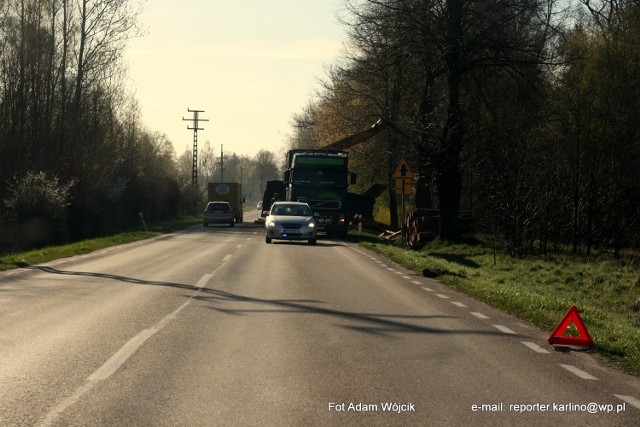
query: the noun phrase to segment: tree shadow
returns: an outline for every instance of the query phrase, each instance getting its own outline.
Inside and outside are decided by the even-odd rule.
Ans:
[[[301,240],[272,240],[271,244],[274,245],[294,246],[298,246],[303,245],[301,246],[318,247],[344,247],[345,245],[341,243],[337,243],[331,242],[318,238],[318,239],[315,245],[310,245],[307,241]]]
[[[432,252],[428,254],[433,257],[440,258],[450,262],[455,263],[467,267],[476,269],[480,267],[480,265],[474,261],[469,259],[464,255],[459,254],[439,253]]]
[[[252,308],[242,308],[210,307],[210,309],[220,313],[236,316],[260,314],[297,314],[316,315],[337,320],[347,320],[357,324],[341,324],[342,328],[364,333],[385,336],[398,333],[477,335],[496,336],[503,336],[501,332],[474,330],[452,330],[426,326],[418,324],[417,321],[437,319],[457,319],[457,316],[437,315],[423,315],[391,314],[356,312],[332,309],[320,306],[323,302],[304,300],[297,300],[267,299],[245,296],[211,288],[201,289],[201,294],[192,298],[202,301],[217,304],[239,302],[249,303],[256,306]]]
[[[161,286],[187,290],[195,292],[183,297],[213,304],[209,309],[226,315],[237,316],[279,313],[322,316],[331,319],[351,322],[339,326],[346,329],[363,333],[384,336],[401,333],[500,336],[504,334],[497,331],[467,330],[453,330],[421,325],[418,321],[437,319],[456,319],[458,316],[433,315],[390,314],[358,312],[326,308],[327,303],[322,301],[301,299],[270,299],[248,296],[212,288],[202,288],[192,285],[178,283],[158,281],[150,281],[124,276],[105,273],[69,271],[46,266],[30,266],[24,268],[59,275],[102,278],[136,285],[149,286]],[[234,308],[219,306],[222,304],[235,303],[239,302],[253,305],[249,308]]]
[[[53,274],[62,275],[86,277],[95,277],[118,281],[132,284],[150,286],[163,286],[197,291],[199,288],[193,285],[158,281],[150,281],[123,276],[105,273],[87,272],[77,271],[61,270],[53,267],[45,266],[25,266],[24,269],[40,271]]]

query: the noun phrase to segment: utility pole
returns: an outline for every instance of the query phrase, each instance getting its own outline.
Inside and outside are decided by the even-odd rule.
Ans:
[[[220,162],[221,178],[220,182],[224,182],[224,159],[223,150],[223,146],[221,143],[221,151]]]
[[[193,144],[193,156],[192,179],[192,186],[195,191],[197,188],[197,180],[198,176],[197,167],[197,134],[198,130],[204,130],[203,128],[199,128],[198,124],[202,121],[210,121],[207,119],[203,119],[199,118],[199,113],[205,112],[202,110],[192,110],[188,108],[188,112],[193,113],[193,118],[189,119],[185,119],[183,116],[183,121],[190,121],[193,123],[193,127],[187,126],[187,129],[194,131]]]

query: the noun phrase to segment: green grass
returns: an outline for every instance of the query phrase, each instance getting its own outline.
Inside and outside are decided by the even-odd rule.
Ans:
[[[8,254],[0,256],[0,271],[31,265],[38,264],[61,258],[84,254],[108,247],[119,245],[146,239],[177,230],[183,229],[189,226],[201,223],[202,219],[199,217],[187,217],[177,220],[148,225],[149,231],[129,231],[116,234],[109,236],[90,239],[64,245],[46,247],[25,252]]]
[[[421,273],[426,268],[436,273],[438,280],[445,284],[492,306],[515,315],[551,333],[568,309],[573,305],[577,306],[595,344],[596,351],[615,360],[625,369],[636,374],[640,374],[640,272],[637,261],[623,261],[610,258],[589,259],[583,256],[563,254],[544,258],[533,256],[523,259],[517,259],[498,254],[495,266],[491,248],[481,244],[449,244],[437,241],[430,243],[418,251],[409,251],[394,244],[377,238],[361,238],[361,245],[384,255],[412,270]]]

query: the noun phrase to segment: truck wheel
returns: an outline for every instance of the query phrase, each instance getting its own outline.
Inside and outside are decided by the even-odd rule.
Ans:
[[[272,242],[272,239],[268,237],[265,237],[265,241],[268,245],[269,244]]]
[[[312,238],[314,239],[309,239],[308,242],[310,245],[315,245],[317,242],[317,238]]]

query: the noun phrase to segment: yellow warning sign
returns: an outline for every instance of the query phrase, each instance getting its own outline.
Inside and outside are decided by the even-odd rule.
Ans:
[[[395,191],[396,195],[411,195],[412,193],[412,180],[408,178],[396,178],[395,181]]]
[[[407,178],[409,179],[414,178],[414,175],[409,166],[406,160],[403,159],[398,166],[394,172],[393,176],[397,179],[403,178]]]

